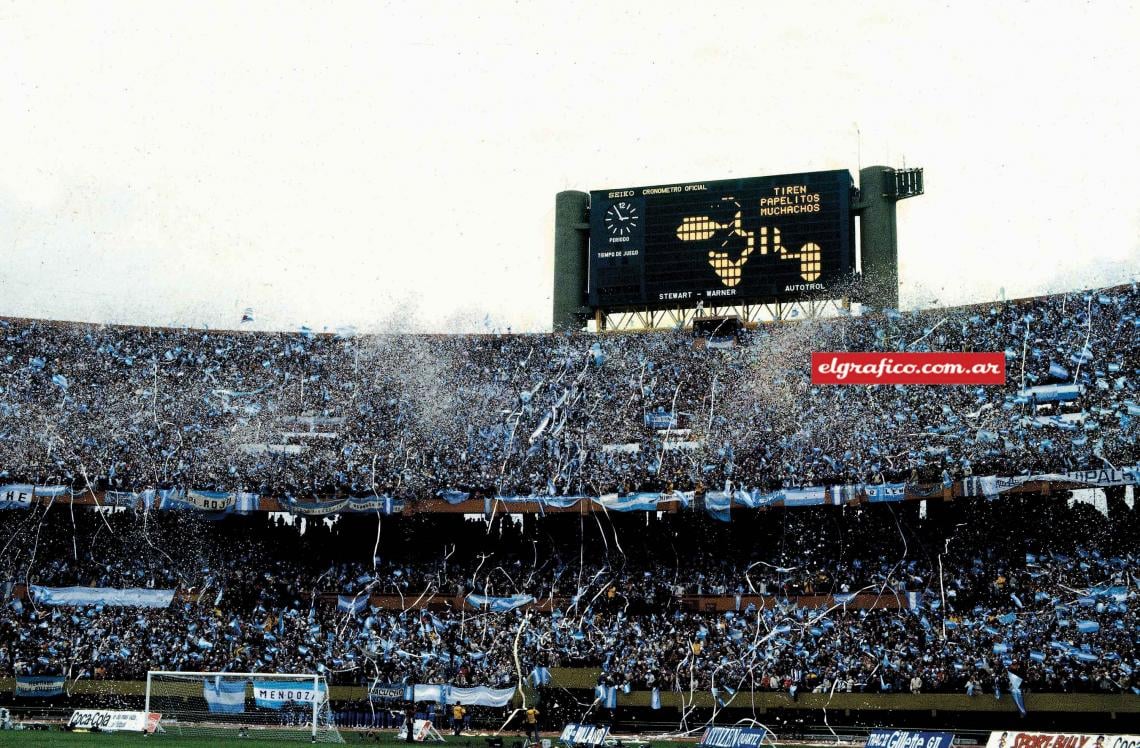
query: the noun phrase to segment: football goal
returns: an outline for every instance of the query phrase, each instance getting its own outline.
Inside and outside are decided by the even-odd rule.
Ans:
[[[146,680],[145,711],[161,713],[158,734],[212,736],[228,741],[241,738],[274,739],[298,742],[344,743],[334,723],[329,703],[328,684],[323,676],[311,674],[190,672],[148,671]]]

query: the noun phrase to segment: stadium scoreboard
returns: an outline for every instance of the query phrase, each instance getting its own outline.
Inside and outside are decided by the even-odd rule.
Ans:
[[[853,179],[846,169],[797,174],[594,191],[590,192],[588,294],[591,307],[612,309],[696,304],[732,305],[753,302],[792,301],[839,292],[855,268],[854,246]]]

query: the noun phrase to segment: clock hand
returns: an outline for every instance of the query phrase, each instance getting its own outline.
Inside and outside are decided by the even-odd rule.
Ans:
[[[621,216],[619,211],[617,207],[615,206],[614,205],[613,210],[616,218],[617,218],[622,221],[626,221],[625,217]]]

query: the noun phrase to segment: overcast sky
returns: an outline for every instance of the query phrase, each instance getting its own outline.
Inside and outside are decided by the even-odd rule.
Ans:
[[[248,306],[261,329],[388,328],[408,309],[430,330],[477,329],[486,317],[517,330],[546,329],[550,322],[554,194],[558,192],[887,164],[925,167],[927,195],[899,204],[902,306],[960,303],[1117,282],[1140,275],[1140,192],[1136,95],[1140,11],[1126,3],[718,2],[502,3],[18,3],[0,5],[0,315],[148,324],[235,327]]]

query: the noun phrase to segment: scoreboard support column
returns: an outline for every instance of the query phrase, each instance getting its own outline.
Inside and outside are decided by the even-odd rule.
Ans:
[[[589,225],[587,218],[589,203],[589,193],[577,191],[564,191],[556,194],[555,220],[553,308],[552,313],[552,329],[556,332],[582,330],[592,311],[586,304],[586,295],[588,272]]]
[[[855,207],[861,221],[862,284],[857,301],[880,307],[898,308],[899,300],[898,272],[897,201],[923,193],[923,173],[921,169],[908,169],[898,170],[885,166],[877,165],[860,169],[860,201]]]

